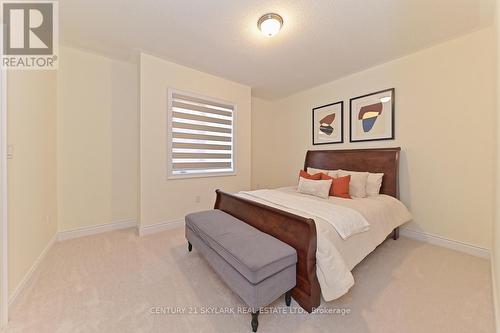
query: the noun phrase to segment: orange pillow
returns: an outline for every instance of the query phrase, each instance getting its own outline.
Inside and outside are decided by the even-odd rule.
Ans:
[[[305,171],[304,170],[300,170],[299,174],[299,178],[300,177],[311,180],[321,180],[322,174],[323,173],[318,173],[313,175],[309,174]]]
[[[351,196],[349,194],[349,185],[351,177],[350,175],[344,177],[334,178],[324,174],[321,174],[321,180],[328,180],[332,179],[332,184],[330,190],[330,196],[339,197],[349,199],[351,199]]]

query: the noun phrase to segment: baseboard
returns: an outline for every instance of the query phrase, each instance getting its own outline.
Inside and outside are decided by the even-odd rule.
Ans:
[[[45,247],[35,261],[22,280],[18,285],[10,297],[9,296],[8,307],[10,308],[14,305],[19,297],[22,293],[28,286],[33,280],[32,278],[38,267],[46,255],[57,239],[57,232],[49,241]]]
[[[64,231],[59,232],[57,237],[58,241],[62,241],[96,234],[123,229],[136,227],[138,222],[134,219],[126,219],[128,220],[119,221],[104,225],[88,227],[80,228],[72,230]]]
[[[156,224],[148,226],[141,226],[138,228],[138,232],[140,237],[164,231],[179,228],[184,226],[184,219],[178,219],[180,220],[175,220],[167,222],[161,223]]]
[[[490,258],[490,250],[480,247],[462,242],[445,238],[443,237],[428,233],[406,228],[401,228],[399,233],[403,236],[424,242],[444,247],[451,249],[469,254],[475,256],[485,258]]]

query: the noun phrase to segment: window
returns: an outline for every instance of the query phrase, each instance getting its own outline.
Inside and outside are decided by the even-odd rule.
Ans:
[[[170,90],[169,95],[168,126],[168,177],[171,178],[230,175],[235,173],[234,134],[234,124],[235,106],[230,104],[213,100],[208,98],[196,96],[187,93]]]

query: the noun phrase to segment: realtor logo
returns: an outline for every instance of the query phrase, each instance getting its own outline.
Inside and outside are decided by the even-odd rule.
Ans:
[[[35,2],[17,1],[2,1],[2,8],[3,29],[2,40],[2,55],[1,64],[3,68],[18,69],[57,69],[58,21],[57,1],[39,1]]]

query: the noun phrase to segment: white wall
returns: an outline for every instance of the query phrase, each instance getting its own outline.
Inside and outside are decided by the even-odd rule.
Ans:
[[[62,46],[60,50],[59,81],[58,147],[58,200],[59,230],[64,231],[128,220],[137,220],[138,166],[139,90],[137,65],[112,59]]]
[[[146,54],[141,54],[140,67],[140,94],[141,116],[140,149],[141,153],[140,178],[140,220],[141,228],[161,223],[166,223],[182,219],[188,213],[213,207],[215,196],[214,191],[218,188],[232,192],[250,188],[251,176],[251,91],[250,87],[236,83],[163,60]],[[236,120],[236,176],[167,180],[167,162],[166,158],[167,146],[167,91],[170,88],[181,90],[235,103],[237,107]],[[196,196],[200,196],[200,202],[196,203]]]
[[[57,232],[56,177],[57,168],[56,161],[56,121],[57,99],[57,74],[53,71],[9,71],[7,86],[8,92],[7,99],[8,121],[8,144],[13,146],[13,158],[8,160],[8,289],[10,298],[17,292],[37,259]]]
[[[319,146],[315,149],[328,149],[401,146],[403,150],[400,168],[401,198],[414,214],[414,221],[407,227],[486,248],[491,248],[493,196],[495,112],[495,73],[491,70],[495,65],[495,49],[494,31],[490,28],[445,43],[327,84],[269,103],[254,99],[252,125],[255,135],[252,140],[253,150],[270,152],[253,161],[253,188],[291,185],[295,183],[298,171],[303,165],[306,150],[311,149],[311,109],[316,106],[343,100],[345,104],[345,137],[348,142],[349,98],[392,87],[396,88],[396,141],[387,141]]]
[[[268,143],[275,134],[277,130],[274,123],[275,104],[271,101],[253,97],[252,100],[252,180],[252,188],[256,189],[261,187],[263,185],[269,185],[272,181],[268,174],[272,168],[272,164],[269,164],[267,168],[265,167],[266,161],[270,162],[275,160],[276,151],[269,148],[273,143],[269,143],[269,147],[267,145]]]

